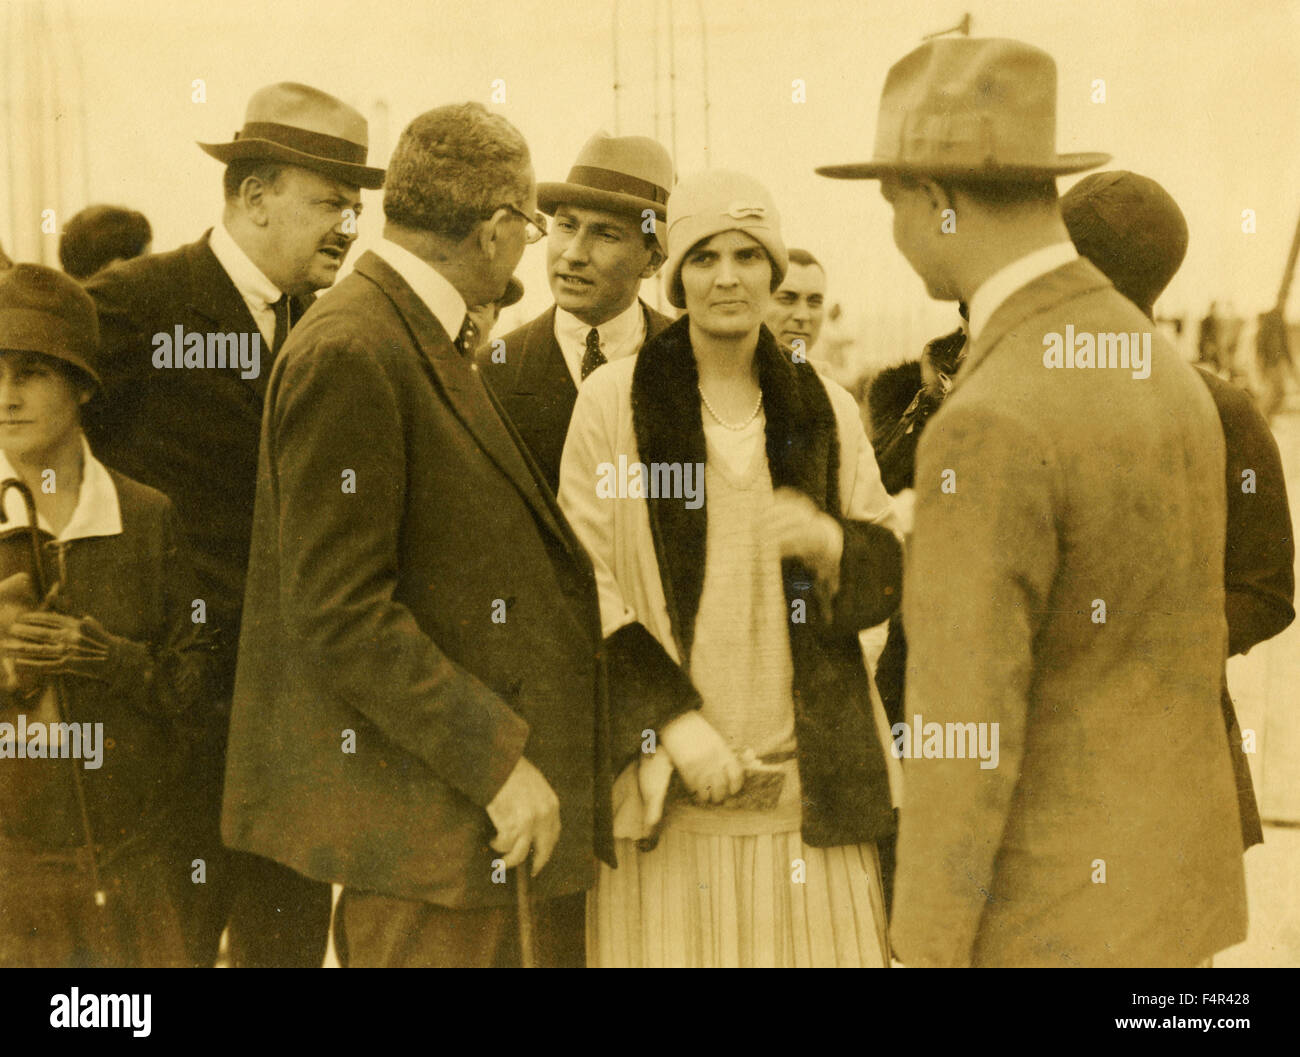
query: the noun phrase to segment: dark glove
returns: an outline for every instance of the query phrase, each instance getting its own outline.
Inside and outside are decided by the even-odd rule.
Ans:
[[[39,676],[66,675],[92,679],[112,684],[128,673],[148,668],[149,654],[145,645],[107,632],[97,620],[89,616],[78,618],[51,611],[31,610],[14,619],[0,645],[0,653],[11,660],[20,673]]]

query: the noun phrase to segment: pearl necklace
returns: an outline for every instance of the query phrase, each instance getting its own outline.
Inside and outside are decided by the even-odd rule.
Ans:
[[[756,403],[753,410],[746,420],[739,425],[733,425],[722,418],[712,406],[702,388],[697,383],[697,389],[706,408],[719,424],[730,431],[739,432],[745,430],[756,418],[762,406],[762,394],[761,389]]]

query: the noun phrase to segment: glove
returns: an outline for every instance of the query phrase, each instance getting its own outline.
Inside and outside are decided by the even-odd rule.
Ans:
[[[0,582],[0,640],[8,637],[9,627],[18,619],[38,604],[30,573],[18,572]],[[0,655],[0,686],[4,691],[30,693],[39,687],[38,681],[30,678],[22,678],[9,657]]]
[[[51,611],[31,610],[17,617],[10,625],[0,645],[0,653],[13,662],[20,675],[31,674],[38,676],[67,675],[113,684],[126,673],[148,666],[148,649],[142,644],[107,632],[97,620],[89,616],[78,618]]]

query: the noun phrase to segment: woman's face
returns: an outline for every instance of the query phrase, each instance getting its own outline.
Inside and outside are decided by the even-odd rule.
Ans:
[[[772,264],[766,252],[758,241],[741,231],[733,230],[720,233],[697,244],[685,256],[680,273],[686,308],[693,324],[705,333],[719,337],[740,337],[755,332],[761,323],[771,297]]]
[[[79,406],[89,395],[76,387],[69,377],[45,357],[29,352],[0,352],[0,448],[8,454],[30,461],[57,448],[79,434]]]

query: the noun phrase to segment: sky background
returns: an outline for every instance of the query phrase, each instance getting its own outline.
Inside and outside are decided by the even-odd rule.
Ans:
[[[918,353],[917,340],[950,328],[953,308],[933,303],[892,244],[889,212],[874,182],[835,182],[815,176],[813,166],[870,157],[880,91],[889,66],[931,33],[972,14],[974,36],[1013,36],[1048,50],[1058,62],[1058,150],[1111,152],[1114,166],[1158,179],[1182,205],[1192,232],[1187,260],[1159,307],[1164,314],[1202,313],[1212,297],[1250,314],[1273,303],[1300,207],[1300,0],[1093,0],[1078,2],[827,0],[798,4],[764,0],[539,0],[440,2],[305,0],[176,4],[174,0],[2,0],[5,68],[0,84],[10,136],[44,141],[45,169],[1,167],[0,240],[11,251],[32,245],[47,198],[72,211],[93,200],[130,205],[151,218],[158,251],[192,240],[220,217],[220,165],[193,144],[230,139],[252,91],[275,80],[303,80],[342,97],[371,117],[371,164],[384,164],[403,126],[418,112],[446,102],[477,98],[509,118],[529,140],[539,180],[563,179],[578,149],[596,129],[657,136],[675,151],[679,175],[711,165],[748,171],[770,186],[783,217],[786,242],[813,250],[827,265],[833,294],[874,348],[899,346],[896,358]],[[542,246],[529,248],[518,270],[528,294],[505,323],[526,319],[549,304]],[[380,192],[369,192],[355,259],[381,227]],[[1241,232],[1241,212],[1256,210],[1257,233]],[[1092,102],[1094,79],[1105,79],[1107,102]],[[795,78],[806,82],[806,102],[791,101]],[[206,102],[191,101],[195,78],[205,81]],[[504,81],[505,101],[492,104],[493,81]],[[620,98],[614,96],[616,20]]]

